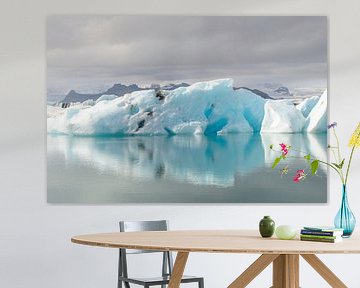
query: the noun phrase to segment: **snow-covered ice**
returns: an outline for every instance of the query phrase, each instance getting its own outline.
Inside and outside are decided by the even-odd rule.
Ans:
[[[325,91],[322,95],[317,103],[311,111],[308,116],[304,127],[304,131],[312,133],[318,133],[326,131],[327,127],[327,92],[325,89]]]
[[[66,109],[48,106],[48,133],[91,136],[104,135],[156,135],[197,134],[214,135],[232,133],[249,133],[256,132],[275,133],[322,132],[326,131],[326,92],[316,104],[315,98],[308,98],[296,108],[291,101],[277,100],[267,100],[245,89],[233,90],[233,79],[219,79],[214,81],[199,82],[187,87],[182,87],[160,94],[151,89],[133,92],[120,97],[113,95],[103,95],[95,102],[81,103]]]
[[[276,101],[267,101],[265,105],[265,115],[263,120],[261,132],[266,133],[297,133],[302,132],[303,127],[305,123],[305,119],[302,113],[289,101],[274,100]]]
[[[318,96],[314,96],[306,99],[298,105],[297,104],[296,108],[301,111],[304,117],[308,117],[311,111],[317,103],[318,102],[320,97]]]
[[[60,107],[48,105],[47,108],[47,118],[54,118],[59,116],[63,114],[65,110]]]
[[[101,96],[96,100],[96,103],[103,101],[108,101],[113,100],[119,97],[116,95],[111,95],[113,94],[109,95],[106,94]]]

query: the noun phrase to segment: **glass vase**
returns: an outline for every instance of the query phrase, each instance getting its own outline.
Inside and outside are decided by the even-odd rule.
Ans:
[[[335,218],[334,223],[336,228],[341,228],[344,230],[343,233],[343,238],[347,238],[351,236],[353,232],[355,227],[356,221],[355,217],[350,208],[348,202],[347,192],[347,188],[346,185],[343,185],[342,192],[342,197],[341,206]]]

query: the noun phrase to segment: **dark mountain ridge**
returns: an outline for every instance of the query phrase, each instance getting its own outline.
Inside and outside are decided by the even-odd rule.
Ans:
[[[92,100],[96,101],[100,96],[105,95],[115,95],[119,97],[132,92],[144,90],[153,89],[157,92],[162,91],[170,91],[182,87],[187,87],[190,85],[186,83],[176,83],[178,84],[170,83],[162,86],[158,84],[153,84],[149,87],[140,87],[136,84],[125,85],[120,83],[116,83],[110,88],[103,92],[97,93],[79,93],[74,90],[71,90],[60,103],[66,103],[83,102],[87,100]],[[234,90],[244,89],[249,91],[265,99],[276,99],[280,97],[287,97],[293,95],[287,87],[281,86],[274,90],[270,91],[264,92],[258,89],[254,89],[246,87],[234,87]]]
[[[104,92],[96,93],[79,93],[74,90],[70,91],[61,102],[65,103],[82,102],[89,100],[97,100],[100,96],[105,95],[113,95],[122,96],[128,93],[131,93],[137,91],[152,89],[156,91],[163,90],[172,90],[176,89],[180,87],[187,87],[190,85],[186,83],[173,84],[172,83],[162,86],[156,84],[152,84],[152,86],[143,88],[138,86],[137,84],[125,85],[119,83],[115,84]]]

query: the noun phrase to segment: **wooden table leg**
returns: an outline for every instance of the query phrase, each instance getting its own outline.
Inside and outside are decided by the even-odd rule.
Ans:
[[[292,288],[299,288],[299,255],[286,255],[288,256],[288,260],[289,282],[289,287]]]
[[[243,288],[245,287],[258,275],[270,264],[280,255],[277,254],[263,254],[242,273],[239,277],[228,286],[228,288]]]
[[[189,252],[178,252],[176,258],[173,269],[168,287],[169,288],[178,288],[180,287],[181,279],[182,279],[186,264],[188,258]]]
[[[347,288],[347,286],[329,269],[316,255],[310,254],[302,254],[301,256],[316,270],[331,287],[338,288]]]
[[[281,254],[278,258],[274,260],[273,265],[273,288],[299,288],[299,255],[287,254]]]
[[[283,254],[279,255],[263,254],[252,264],[234,281],[227,288],[244,288],[255,278],[273,261],[273,284],[272,288],[299,288],[299,255],[293,254]],[[331,287],[336,288],[348,288],[317,256],[311,254],[302,254],[301,256],[324,278]]]

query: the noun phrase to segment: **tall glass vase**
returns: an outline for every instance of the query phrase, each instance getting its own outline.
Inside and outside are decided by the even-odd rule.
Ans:
[[[336,228],[340,228],[344,229],[343,233],[343,237],[349,237],[351,236],[353,232],[355,227],[356,221],[355,217],[350,208],[348,202],[347,192],[347,188],[346,185],[343,185],[342,192],[342,199],[341,206],[335,218],[334,223]]]

